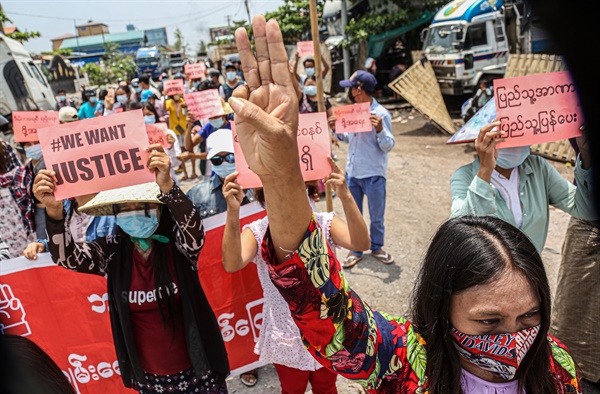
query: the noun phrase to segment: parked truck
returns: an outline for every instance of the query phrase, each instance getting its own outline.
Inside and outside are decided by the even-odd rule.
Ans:
[[[532,13],[524,1],[496,0],[455,0],[440,8],[429,26],[421,32],[424,54],[432,64],[443,95],[456,96],[474,93],[481,80],[489,83],[494,79],[504,77],[509,53],[542,53],[551,51],[551,43],[545,31],[539,27],[539,21]]]
[[[160,58],[161,56],[157,47],[144,47],[137,50],[135,60],[137,71],[138,76],[144,74],[150,75],[154,79],[158,79],[161,74]]]
[[[0,33],[0,114],[8,119],[13,111],[42,110],[55,110],[56,100],[47,79],[35,63],[30,54],[21,43]]]

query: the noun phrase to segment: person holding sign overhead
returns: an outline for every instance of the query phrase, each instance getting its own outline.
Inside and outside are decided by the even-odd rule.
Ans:
[[[546,241],[550,219],[549,204],[578,218],[596,221],[599,217],[594,207],[591,160],[586,137],[577,137],[577,144],[580,150],[575,167],[575,185],[569,182],[545,159],[536,155],[530,155],[530,146],[513,147],[500,149],[496,147],[501,133],[495,129],[502,124],[499,120],[482,127],[475,143],[478,157],[471,163],[461,167],[455,171],[450,180],[452,198],[451,217],[466,215],[487,216],[495,216],[517,227],[529,237],[540,253],[543,249]]]
[[[169,158],[159,143],[148,146],[147,168],[156,174],[156,182],[100,192],[78,210],[91,215],[116,215],[117,234],[100,237],[91,242],[76,243],[65,219],[63,204],[55,198],[55,173],[49,170],[41,171],[35,179],[34,194],[46,207],[49,249],[55,264],[80,273],[100,275],[107,279],[110,317],[121,377],[125,386],[143,393],[227,393],[225,378],[230,373],[226,351],[217,321],[199,282],[197,261],[204,242],[203,222],[193,204],[175,183],[170,174]]]
[[[386,177],[388,162],[388,152],[395,146],[395,141],[392,131],[391,116],[388,110],[381,105],[372,97],[377,81],[373,75],[365,71],[359,70],[352,75],[349,79],[340,81],[340,86],[348,90],[348,98],[351,103],[370,103],[372,131],[368,132],[340,134],[336,134],[338,139],[349,144],[346,172],[348,180],[348,186],[359,208],[362,213],[364,196],[367,196],[370,219],[371,251],[373,257],[385,264],[394,264],[394,257],[383,249],[384,241],[384,221],[386,201]],[[352,267],[362,259],[362,251],[350,251],[342,265],[345,269]]]

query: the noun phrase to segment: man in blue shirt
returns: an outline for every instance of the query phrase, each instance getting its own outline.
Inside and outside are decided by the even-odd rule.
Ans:
[[[340,81],[340,86],[348,90],[348,99],[354,103],[370,103],[372,128],[371,132],[336,134],[337,139],[349,143],[346,171],[348,187],[362,213],[364,196],[367,196],[370,219],[371,252],[373,256],[385,264],[391,264],[395,261],[391,255],[383,250],[384,240],[384,219],[386,200],[386,175],[388,163],[388,152],[395,146],[395,140],[392,133],[391,114],[372,97],[377,81],[373,75],[361,70],[356,72],[347,80]],[[345,269],[354,266],[362,257],[362,252],[351,250],[342,265]]]
[[[79,108],[78,117],[80,120],[83,119],[93,118],[97,115],[95,115],[97,103],[96,90],[94,89],[89,89],[84,92],[88,100]]]

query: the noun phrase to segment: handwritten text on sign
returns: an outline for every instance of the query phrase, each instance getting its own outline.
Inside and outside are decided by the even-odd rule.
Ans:
[[[330,139],[326,112],[316,113],[300,114],[299,117],[297,140],[299,159],[304,181],[308,181],[322,179],[331,173],[331,167],[328,161],[327,157],[331,155]],[[249,167],[243,154],[236,132],[235,126],[232,121],[232,128],[234,139],[234,149],[236,169],[239,173],[238,182],[243,188],[254,188],[263,186],[260,179]]]
[[[157,123],[153,124],[146,124],[146,130],[148,137],[149,144],[161,144],[165,149],[169,149],[170,145],[167,140],[167,128],[166,123]]]
[[[370,119],[370,103],[366,102],[367,103],[361,103],[342,106],[337,107],[333,107],[334,114],[336,119],[335,126],[335,130],[337,134],[347,133],[368,132],[372,131],[372,125]]]
[[[205,77],[206,73],[206,67],[204,62],[197,62],[199,63],[186,64],[185,67],[185,74],[187,74],[188,78],[191,79],[200,79]]]
[[[502,122],[501,130],[506,141],[498,144],[498,148],[504,148],[531,145],[562,140],[582,135],[580,129],[583,124],[583,117],[576,90],[568,71],[557,72],[494,80],[495,97],[497,117]]]
[[[297,49],[299,57],[310,57],[314,56],[314,45],[312,41],[301,41],[297,43]]]
[[[145,149],[149,144],[141,109],[103,117],[99,117],[60,125],[52,128],[51,132],[41,128],[39,136],[46,167],[56,172],[56,199],[63,199],[128,186],[154,181],[156,176],[146,168],[148,154]]]
[[[210,89],[187,94],[184,97],[188,110],[191,111],[194,116],[197,120],[207,119],[221,115],[224,115],[223,105],[217,89]]]
[[[12,113],[13,128],[15,141],[20,142],[36,142],[39,140],[38,133],[38,129],[53,126],[60,125],[57,111],[16,111]]]
[[[162,83],[164,83],[164,92],[167,96],[182,95],[184,94],[184,83],[182,79],[178,78],[176,79],[170,80],[166,80]]]

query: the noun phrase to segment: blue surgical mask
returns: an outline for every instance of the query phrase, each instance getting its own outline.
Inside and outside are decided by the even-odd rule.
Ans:
[[[234,172],[236,171],[235,163],[231,163],[224,161],[221,165],[217,166],[213,165],[212,168],[216,175],[223,179]]]
[[[134,90],[136,93],[140,93],[142,89],[141,87],[135,87]]]
[[[308,67],[310,68],[305,68],[306,74],[306,75],[310,77],[314,75],[315,75],[315,68],[313,67]]]
[[[58,96],[59,100],[60,101],[64,101],[66,100],[66,96],[64,95],[60,95]]]
[[[144,116],[144,120],[145,124],[155,124],[156,122],[156,117],[153,115],[146,115],[148,116]]]
[[[40,160],[42,157],[42,151],[41,146],[40,144],[36,144],[25,148],[25,153],[28,158],[34,160]]]
[[[90,96],[89,101],[91,104],[95,104],[97,102],[97,98],[95,97],[91,97]]]
[[[230,81],[234,81],[236,79],[237,75],[238,74],[234,71],[228,71],[226,74],[228,80]]]
[[[305,95],[310,96],[315,96],[317,93],[317,87],[316,85],[312,85],[310,86],[304,86],[303,91]]]
[[[223,118],[219,117],[220,118],[209,119],[209,122],[212,127],[217,130],[224,126],[225,122],[225,121]]]
[[[123,104],[127,102],[127,95],[118,95],[116,98],[119,103]]]
[[[140,210],[118,213],[116,219],[116,223],[124,232],[133,237],[144,239],[150,237],[156,230],[159,224],[157,210],[155,209],[149,211],[149,216],[146,216],[145,211]]]
[[[515,168],[521,165],[530,154],[530,146],[524,146],[520,147],[516,147],[510,148],[498,149],[498,156],[496,160],[496,164],[501,168],[506,169],[510,169]]]

